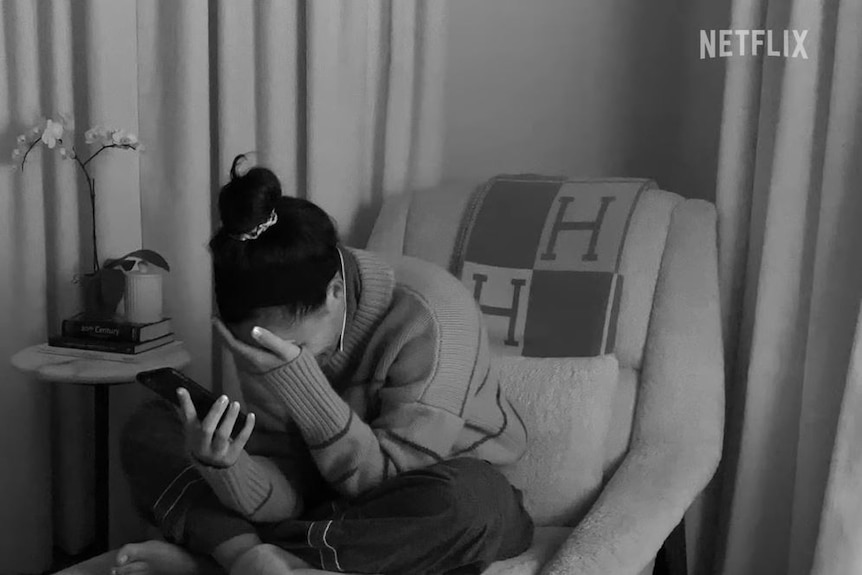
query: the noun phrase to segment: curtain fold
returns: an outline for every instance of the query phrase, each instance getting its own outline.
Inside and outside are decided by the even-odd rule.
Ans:
[[[858,71],[848,69],[859,59],[859,44],[846,38],[858,30],[859,0],[812,2],[801,0],[778,4],[761,0],[738,0],[733,3],[732,27],[740,29],[807,30],[806,48],[809,59],[733,58],[728,61],[720,151],[717,197],[719,216],[721,285],[729,361],[727,439],[723,468],[725,491],[722,574],[743,575],[750,573],[808,574],[812,566],[828,470],[849,361],[862,282],[856,248],[862,241],[859,224],[862,212],[858,191],[861,181],[856,154],[861,133]]]
[[[849,361],[849,369],[843,394],[838,390],[811,388],[811,401],[817,406],[807,424],[816,431],[804,448],[803,458],[810,455],[807,480],[797,484],[797,499],[824,480],[831,454],[831,468],[819,521],[816,516],[809,516],[810,524],[798,523],[797,533],[818,537],[812,575],[835,575],[862,571],[862,489],[862,455],[859,451],[862,439],[862,316],[853,313],[862,287],[862,266],[858,254],[862,239],[860,220],[862,213],[862,164],[859,160],[862,154],[862,72],[858,64],[862,55],[862,3],[843,0],[838,7],[834,66],[830,107],[830,124],[824,171],[824,189],[833,192],[824,203],[823,245],[830,248],[822,277],[845,277],[846,281],[823,281],[822,306],[813,313],[815,327],[812,331],[812,342],[819,348],[829,348],[831,341],[848,341],[854,329],[851,321],[855,318],[855,342]],[[830,381],[843,381],[843,366],[825,362],[824,368],[830,372]],[[831,423],[832,416],[840,411],[837,429]]]
[[[841,409],[834,451],[832,456],[831,469],[821,522],[812,575],[835,575],[862,572],[862,550],[858,544],[862,535],[862,496],[858,490],[862,480],[862,454],[859,447],[862,443],[862,357],[862,313],[857,320],[857,327],[851,362]]]
[[[45,186],[46,200],[47,243],[46,266],[49,281],[46,301],[48,333],[78,309],[81,302],[80,294],[72,282],[84,269],[85,262],[89,262],[89,245],[82,233],[86,235],[90,216],[85,186],[78,180],[77,168],[72,162],[61,161],[53,154],[47,154],[51,168],[47,171],[48,181]],[[71,441],[64,445],[54,440],[51,457],[55,545],[68,549],[79,549],[87,540],[82,534],[93,527],[89,511],[92,507],[92,494],[84,490],[87,480],[92,481],[90,471],[93,455],[86,441]],[[40,57],[46,61],[41,67],[44,84],[49,92],[47,108],[75,115],[83,126],[84,121],[76,95],[75,74],[83,75],[85,69],[75,61],[74,27],[71,0],[61,0],[39,5],[43,28]],[[86,393],[79,388],[53,388],[50,413],[53,424],[53,437],[86,438],[92,427],[92,405]],[[80,222],[83,216],[88,222]]]
[[[0,303],[3,312],[4,329],[0,331],[0,353],[7,358],[21,346],[44,339],[47,319],[45,293],[47,289],[45,201],[43,166],[48,165],[40,151],[35,154],[25,175],[9,160],[16,135],[39,117],[42,84],[37,63],[39,59],[38,16],[35,3],[14,1],[0,4],[0,73],[7,80],[0,85],[0,133],[4,161],[0,168],[0,227],[0,265],[5,277],[0,286]],[[0,556],[12,560],[8,570],[21,566],[47,567],[43,557],[51,552],[51,532],[44,533],[43,526],[51,523],[49,422],[46,417],[50,410],[48,388],[31,382],[13,371],[7,360],[0,363],[1,394],[0,410],[4,423],[0,446],[4,458],[3,489],[0,493],[0,516],[5,521],[16,521],[2,531],[12,533],[40,533],[39,538],[14,537],[0,539]]]
[[[307,4],[307,180],[307,193],[335,218],[347,244],[364,246],[383,196],[402,190],[433,185],[440,177],[442,150],[443,96],[442,75],[445,58],[445,2],[441,0],[411,0],[349,3],[339,0],[318,0]]]
[[[37,150],[22,173],[10,159],[16,136],[43,116],[71,115],[80,135],[95,123],[136,131],[147,149],[141,154],[114,151],[94,163],[98,197],[97,224],[101,260],[144,246],[164,254],[173,268],[165,280],[165,310],[194,358],[188,374],[215,389],[238,396],[232,364],[212,337],[211,265],[206,243],[217,223],[216,194],[236,153],[254,152],[254,161],[272,168],[282,181],[285,193],[314,200],[334,216],[347,243],[363,246],[377,209],[385,196],[409,187],[434,185],[440,176],[445,9],[443,0],[314,0],[185,0],[179,3],[154,0],[10,0],[0,4],[0,266],[9,271],[0,291],[0,354],[7,358],[25,346],[41,342],[79,307],[79,292],[71,279],[90,267],[89,202],[75,165],[44,149]],[[89,390],[40,384],[14,372],[7,362],[0,362],[0,405],[6,418],[0,448],[15,464],[0,480],[0,572],[39,572],[48,569],[53,544],[78,553],[92,538],[91,397]],[[112,466],[112,544],[143,536],[142,524],[135,516],[114,450]],[[115,442],[122,422],[143,396],[134,385],[112,389],[112,436]]]

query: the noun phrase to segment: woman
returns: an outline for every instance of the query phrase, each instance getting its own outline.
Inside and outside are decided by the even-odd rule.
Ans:
[[[222,225],[211,241],[216,299],[220,317],[215,326],[238,362],[247,417],[244,429],[233,430],[241,403],[222,397],[208,414],[197,414],[186,393],[179,392],[182,416],[158,401],[141,408],[125,430],[123,463],[139,506],[174,544],[151,542],[127,546],[118,553],[116,573],[132,573],[143,565],[155,572],[174,562],[195,573],[217,566],[235,573],[269,573],[334,571],[411,574],[482,571],[491,562],[521,554],[530,544],[533,528],[517,490],[493,466],[514,462],[524,453],[527,438],[523,424],[503,394],[490,366],[488,344],[480,313],[468,291],[452,276],[436,266],[406,257],[390,266],[371,253],[342,247],[329,215],[309,201],[284,196],[274,173],[259,166],[238,174],[239,156],[218,199]]]

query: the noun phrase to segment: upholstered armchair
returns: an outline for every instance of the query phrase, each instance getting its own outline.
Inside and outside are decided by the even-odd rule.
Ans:
[[[490,574],[543,572],[555,575],[633,575],[650,572],[656,553],[714,474],[723,448],[724,382],[717,271],[716,216],[713,204],[663,191],[648,182],[622,179],[569,181],[531,176],[500,179],[485,185],[449,185],[425,191],[406,193],[388,200],[382,208],[367,246],[372,251],[417,257],[453,271],[480,298],[508,392],[522,404],[528,429],[538,445],[531,444],[532,459],[506,471],[512,481],[526,491],[528,507],[539,525],[533,548],[520,558],[491,566]],[[544,286],[533,304],[539,326],[517,326],[505,315],[513,306],[513,289],[520,289],[522,304],[528,300],[525,292],[539,289],[540,278]],[[561,280],[547,280],[547,269],[585,271],[583,281],[574,273]],[[507,261],[523,247],[536,258],[533,265]],[[556,316],[569,317],[570,331],[553,334],[550,324],[566,324]],[[575,360],[565,360],[566,344],[556,339],[569,336]],[[567,440],[557,429],[568,424],[572,447],[553,443]],[[558,288],[548,288],[549,281],[560,281]],[[541,338],[552,338],[543,351]]]

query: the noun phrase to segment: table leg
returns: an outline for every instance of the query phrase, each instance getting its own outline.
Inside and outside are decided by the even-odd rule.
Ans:
[[[108,550],[109,542],[109,385],[95,385],[94,390],[95,439],[94,461],[95,465],[95,505],[94,509],[95,543],[96,551],[100,553]]]

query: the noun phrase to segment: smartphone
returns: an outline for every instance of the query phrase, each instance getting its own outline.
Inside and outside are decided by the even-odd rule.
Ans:
[[[206,416],[219,396],[199,384],[184,374],[173,368],[160,368],[138,373],[136,377],[137,381],[173,404],[180,406],[177,390],[182,387],[187,390],[200,421]],[[232,436],[236,436],[243,428],[246,422],[246,414],[240,410],[233,428]]]

